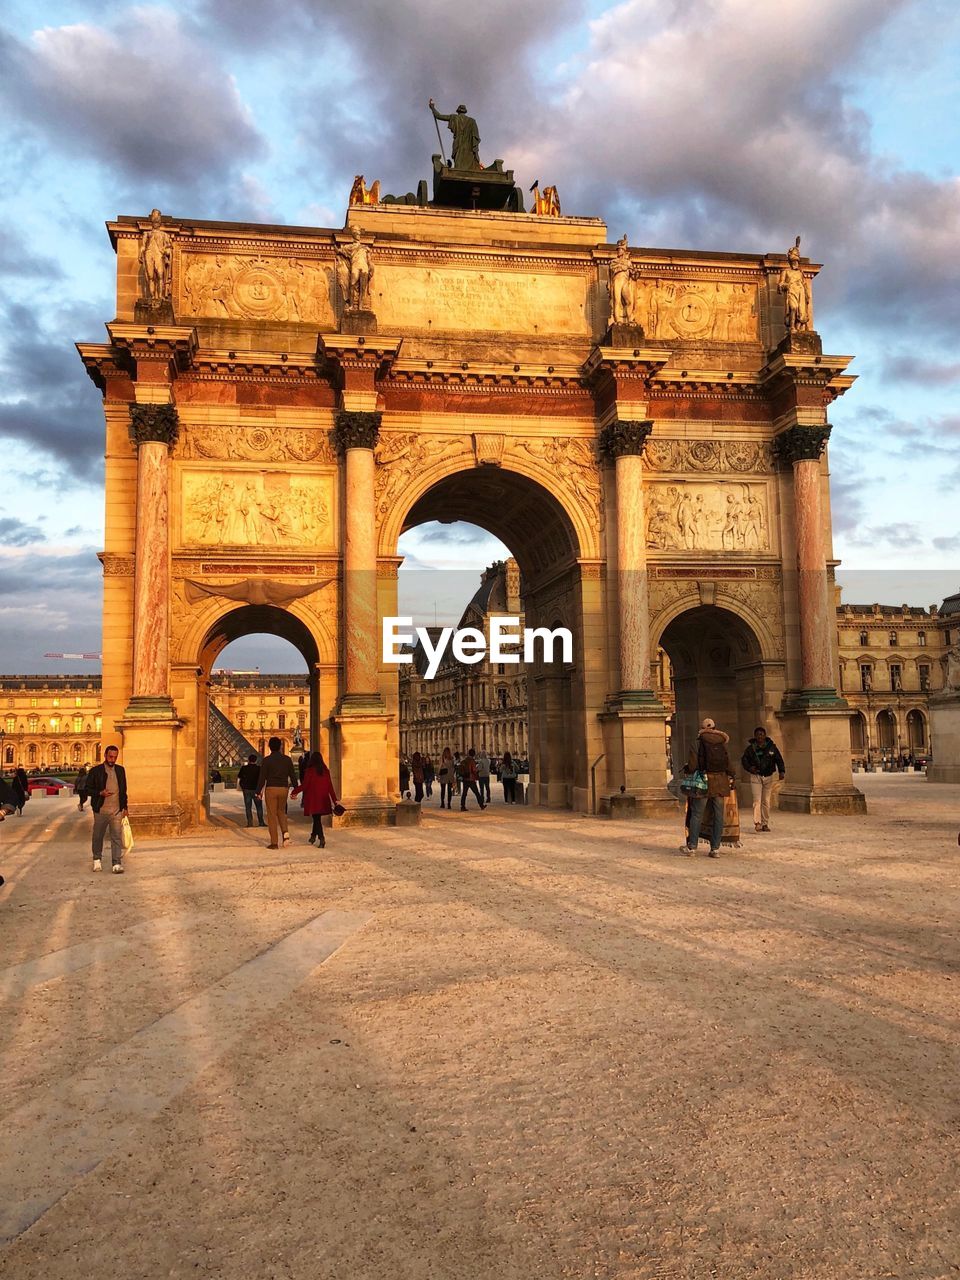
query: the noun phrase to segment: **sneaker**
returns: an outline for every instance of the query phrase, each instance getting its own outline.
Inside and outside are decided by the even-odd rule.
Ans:
[[[122,863],[115,863],[112,867],[112,874],[121,874],[125,871]]]
[[[97,858],[93,860],[92,868],[93,872],[102,872],[102,863],[101,859]]]
[[[282,845],[287,846],[290,842],[290,838],[289,833],[284,832],[282,836]]]
[[[688,845],[684,844],[679,847],[679,852],[685,856],[690,857],[695,857],[696,850],[689,847]]]
[[[709,852],[709,858],[717,858],[721,855],[719,850],[711,849]]]

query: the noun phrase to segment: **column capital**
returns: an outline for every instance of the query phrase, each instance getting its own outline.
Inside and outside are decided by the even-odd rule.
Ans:
[[[372,450],[377,444],[382,416],[381,412],[369,412],[342,410],[337,412],[332,436],[334,446],[338,454],[344,455],[348,449],[357,448]]]
[[[171,447],[176,443],[179,435],[179,419],[176,407],[168,403],[130,404],[130,440],[138,447],[145,442],[159,442]]]
[[[773,443],[774,455],[780,463],[791,464],[804,460],[818,460],[823,453],[832,429],[829,423],[816,426],[792,426],[775,437]]]
[[[602,429],[599,436],[598,445],[601,456],[612,462],[622,456],[638,456],[642,454],[647,440],[653,429],[654,424],[652,420],[620,420],[611,423]]]

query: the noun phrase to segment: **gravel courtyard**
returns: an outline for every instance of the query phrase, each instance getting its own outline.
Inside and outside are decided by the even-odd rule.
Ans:
[[[679,821],[628,824],[493,804],[486,813],[428,810],[419,830],[333,830],[325,850],[312,849],[299,811],[288,850],[267,851],[264,831],[245,831],[236,792],[215,797],[216,822],[200,839],[140,842],[121,876],[90,874],[89,819],[69,800],[35,798],[0,830],[0,1061],[3,1081],[0,1198],[0,1274],[17,1280],[213,1276],[239,1280],[542,1280],[620,1277],[624,1280],[928,1280],[960,1274],[960,954],[958,948],[960,787],[932,786],[919,776],[868,776],[865,820],[776,815],[771,835],[744,834],[744,847],[715,861],[678,857]]]

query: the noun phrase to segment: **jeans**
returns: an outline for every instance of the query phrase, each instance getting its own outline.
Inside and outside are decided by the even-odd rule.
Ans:
[[[119,813],[111,814],[105,813],[102,809],[94,815],[92,846],[93,859],[100,859],[102,854],[105,835],[109,829],[111,848],[111,859],[114,866],[122,863],[123,848],[122,843],[122,818]]]
[[[502,782],[504,793],[504,799],[505,803],[516,803],[516,778],[509,778],[503,777]]]
[[[705,794],[699,793],[690,796],[690,820],[687,841],[687,848],[693,850],[697,848],[701,827],[708,798]],[[710,845],[711,851],[717,851],[720,847],[723,828],[723,797],[716,797],[713,809],[713,826],[710,835]]]
[[[479,807],[484,808],[484,802],[481,796],[476,782],[463,779],[461,781],[461,810],[466,810],[466,801],[468,792],[472,792],[476,797]]]
[[[478,776],[478,784],[481,797],[485,798],[485,802],[490,802],[491,798],[490,785],[490,775]]]
[[[253,807],[255,803],[259,825],[264,825],[264,816],[262,800],[258,797],[255,790],[242,789],[247,825],[253,825]]]
[[[424,795],[424,785],[422,780],[418,780],[414,779],[414,790],[415,788],[414,800],[418,803],[422,802]]]
[[[453,791],[452,784],[442,780],[440,784],[441,808],[446,804],[449,809]]]

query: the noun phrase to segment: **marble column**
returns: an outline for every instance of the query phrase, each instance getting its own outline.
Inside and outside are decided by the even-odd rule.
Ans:
[[[177,410],[170,404],[134,404],[130,410],[130,435],[138,450],[135,581],[134,590],[132,706],[160,708],[170,702],[169,669],[169,610],[170,598],[169,525],[169,452],[179,433]]]
[[[650,668],[650,641],[642,450],[654,424],[650,421],[616,421],[604,429],[600,437],[601,454],[614,461],[616,486],[617,554],[619,617],[620,699],[631,702],[653,701]]]
[[[374,448],[377,442],[381,416],[378,412],[343,411],[338,412],[334,433],[334,445],[344,459],[345,473],[344,496],[345,511],[344,534],[344,663],[345,669],[344,702],[379,704],[377,648],[378,644],[377,569]]]
[[[794,517],[797,556],[802,688],[804,692],[836,698],[832,656],[832,633],[835,627],[831,609],[823,531],[822,483],[820,459],[830,434],[830,425],[816,427],[794,426],[775,438],[775,447],[780,460],[791,464],[793,469]]]

